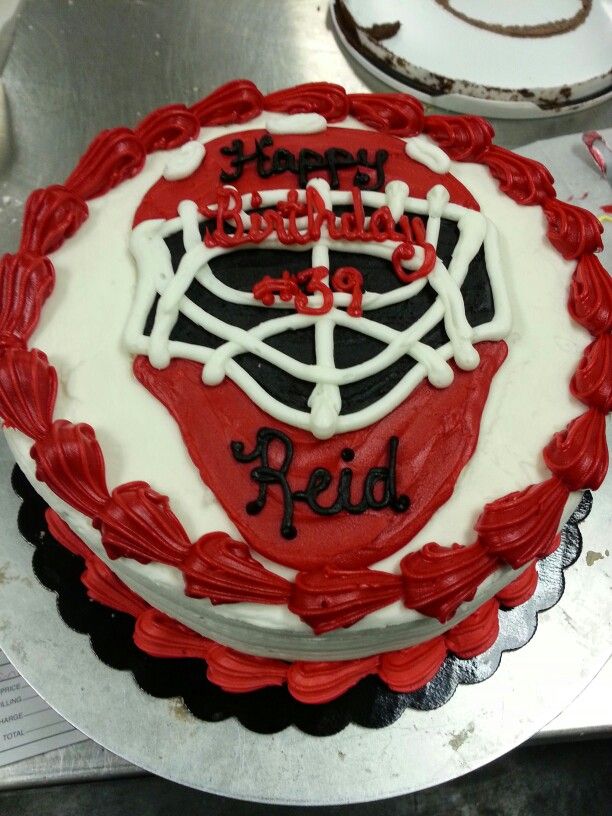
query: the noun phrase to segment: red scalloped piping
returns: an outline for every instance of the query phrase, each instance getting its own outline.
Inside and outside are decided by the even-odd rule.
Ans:
[[[53,289],[55,278],[53,265],[48,258],[26,252],[20,252],[15,255],[5,254],[0,261],[0,347],[8,345],[24,347],[38,322],[43,304]]]
[[[448,548],[435,543],[428,543],[419,550],[404,557],[400,563],[400,567],[404,581],[403,597],[405,605],[444,623],[451,619],[461,604],[473,599],[480,584],[498,568],[498,559],[492,555],[480,544],[476,543],[466,546],[455,544]]]
[[[213,604],[247,602],[271,604],[287,604],[290,594],[291,586],[290,582],[267,569],[251,556],[247,545],[233,539],[225,533],[214,532],[203,536],[191,547],[181,566],[185,579],[185,594],[190,597],[209,598]]]
[[[402,584],[401,577],[387,573],[368,569],[358,570],[342,570],[326,567],[322,569],[298,573],[295,579],[288,605],[289,609],[307,623],[317,635],[342,627],[350,626],[372,612],[402,598]]]
[[[568,307],[573,317],[597,337],[612,327],[612,283],[592,252],[601,248],[601,225],[592,214],[556,200],[548,172],[535,162],[510,160],[510,153],[490,145],[491,127],[476,117],[425,117],[419,102],[402,94],[344,95],[353,116],[374,129],[401,135],[414,135],[424,130],[455,159],[478,161],[493,167],[506,193],[522,204],[540,200],[549,223],[548,236],[554,247],[566,258],[580,258],[572,283]],[[50,251],[75,232],[86,216],[84,200],[101,194],[141,170],[146,151],[178,145],[199,124],[226,124],[253,119],[262,109],[264,98],[250,80],[237,80],[218,89],[189,110],[181,106],[167,106],[145,118],[134,133],[123,127],[103,132],[96,137],[65,184],[34,192],[28,202],[21,245],[40,253]],[[48,373],[40,357],[33,367],[32,398],[38,403],[27,422],[30,432],[40,435],[31,452],[37,463],[37,478],[47,483],[59,496],[94,519],[103,514],[110,498],[105,484],[103,457],[91,428],[59,420],[49,427],[52,383],[43,384]],[[569,489],[599,486],[607,467],[602,408],[609,408],[608,385],[603,372],[609,351],[601,343],[594,352],[591,346],[572,386],[578,396],[594,407],[552,440],[543,453],[548,466]],[[46,257],[22,251],[16,256],[4,256],[0,264],[0,348],[23,348],[37,322],[43,302],[53,287],[53,267]],[[426,558],[404,564],[404,602],[410,606],[411,592],[422,606],[431,595],[432,576],[445,559],[432,557],[431,547]],[[339,115],[343,94],[334,91],[334,101],[327,109],[314,87],[322,88],[315,82],[309,103],[331,119]],[[504,602],[524,596],[534,584],[532,568],[511,585],[514,594],[507,588]],[[273,106],[294,106],[295,88],[270,94]],[[441,569],[443,591],[432,601],[442,615],[444,603],[456,604],[456,598],[442,600],[448,578]],[[12,386],[4,392],[3,418],[10,424],[13,417],[8,407]],[[468,569],[454,589],[460,592],[471,592]],[[472,566],[487,572],[488,561],[480,552]],[[186,544],[179,534],[178,552],[170,557],[173,563]],[[17,376],[18,387],[25,396],[28,386]],[[419,581],[406,580],[414,572]],[[428,560],[432,563],[423,571],[423,563]],[[507,496],[497,504],[509,504]],[[163,557],[168,559],[165,541]],[[556,535],[549,546],[559,542]]]
[[[537,584],[538,578],[537,565],[535,561],[526,568],[520,576],[500,591],[496,595],[501,607],[506,608],[513,608],[520,605],[528,600],[534,594]]]
[[[550,197],[541,202],[548,224],[547,236],[551,243],[565,259],[576,259],[584,255],[603,250],[602,239],[603,225],[594,214],[586,210]]]
[[[119,580],[115,574],[98,558],[87,558],[86,567],[81,576],[81,581],[86,588],[88,596],[92,599],[121,612],[137,617],[150,608],[148,604]]]
[[[53,185],[46,188],[34,190],[26,200],[19,252],[28,252],[38,255],[45,255],[58,249],[66,239],[72,237],[88,216],[88,207],[85,201],[74,192],[61,185]]]
[[[254,84],[249,80],[243,79],[230,82],[218,88],[209,95],[192,106],[190,110],[197,118],[201,126],[225,125],[245,122],[254,118],[262,112],[263,96]]]
[[[596,256],[589,254],[580,258],[572,278],[568,303],[568,309],[574,320],[583,326],[594,336],[612,331],[612,279]]]
[[[26,435],[37,440],[49,433],[52,422],[52,414],[57,392],[57,375],[55,369],[49,365],[46,355],[42,351],[8,347],[0,350],[0,414],[4,420],[5,427],[17,429]]]
[[[325,117],[328,122],[335,122],[345,118],[349,111],[349,102],[344,88],[335,84],[324,82],[312,82],[303,84],[271,93],[264,97],[263,106],[265,110],[290,114],[303,113],[316,113]]]
[[[52,425],[48,434],[36,441],[31,450],[31,455],[36,463],[36,478],[50,487],[53,492],[73,507],[91,518],[96,517],[103,509],[110,497],[106,486],[104,460],[92,427],[86,424],[73,424],[65,420],[56,420]]]
[[[150,655],[163,658],[182,657],[205,658],[213,642],[199,635],[160,611],[151,607],[137,616],[134,631],[134,642],[138,648]]]
[[[488,121],[478,116],[449,116],[433,115],[425,117],[424,132],[434,140],[447,154],[453,160],[459,161],[478,162],[491,144],[494,133],[494,129]]]
[[[73,554],[81,557],[87,560],[92,554],[88,547],[82,540],[55,511],[48,507],[45,512],[45,518],[49,532],[57,542],[61,544]]]
[[[612,410],[612,334],[608,333],[601,335],[586,348],[581,361],[570,383],[570,390],[574,396],[588,406],[595,408],[605,414]]]
[[[179,565],[189,551],[191,544],[181,524],[169,507],[169,498],[156,492],[146,482],[132,482],[121,485],[112,491],[110,499],[104,506],[102,512],[93,519],[93,526],[100,530],[103,544],[108,555],[112,559],[120,557],[128,557],[145,564],[155,561],[175,566]]]
[[[185,143],[196,138],[200,129],[200,124],[196,115],[183,104],[171,104],[157,109],[146,116],[141,120],[134,130],[134,134],[142,143],[147,153],[159,150],[167,150],[179,147]]]
[[[446,658],[448,652],[444,635],[430,641],[398,651],[383,654],[380,659],[379,676],[392,690],[399,692],[411,692],[420,689],[435,676]]]
[[[124,585],[52,510],[48,509],[46,515],[50,532],[58,542],[75,554],[84,558],[86,568],[80,576],[91,598],[104,605],[135,617],[134,642],[144,653],[163,658],[198,658],[207,661],[207,679],[229,692],[242,693],[285,683],[294,698],[308,704],[322,704],[335,699],[369,674],[377,674],[395,692],[409,692],[419,689],[435,676],[450,650],[462,658],[472,657],[489,648],[497,637],[499,603],[512,607],[520,596],[525,601],[535,588],[528,570],[496,597],[485,603],[481,608],[443,635],[426,642],[401,650],[348,661],[288,662],[244,654],[203,637],[148,604]],[[510,586],[514,590],[509,598]]]
[[[85,568],[81,574],[80,578],[90,598],[113,609],[136,617],[149,608],[148,604],[131,590],[97,557],[52,508],[47,508],[45,512],[45,519],[49,531],[55,540],[75,555],[84,558]]]
[[[208,679],[225,690],[235,693],[246,693],[264,688],[268,686],[279,686],[287,681],[287,664],[281,661],[268,658],[246,655],[224,646],[214,643],[208,651],[206,658]]]
[[[350,114],[364,124],[376,130],[404,137],[417,135],[423,131],[425,118],[422,104],[414,98],[404,94],[364,94],[348,94]]]
[[[90,199],[104,194],[122,182],[134,176],[142,169],[146,156],[146,148],[135,133],[127,128],[117,128],[103,131],[96,136],[65,183],[66,188],[83,199]]]
[[[479,543],[492,555],[517,569],[535,558],[542,558],[550,554],[569,492],[559,479],[553,478],[544,482],[510,494],[486,505],[475,525]]]
[[[537,161],[519,155],[499,146],[491,145],[478,160],[488,167],[493,177],[497,179],[501,190],[520,205],[541,204],[555,196],[555,190],[553,184],[553,177],[546,167]]]
[[[562,431],[555,434],[549,444],[544,448],[543,455],[546,466],[554,474],[572,491],[583,489],[597,489],[605,477],[608,465],[608,452],[606,440],[605,417],[600,411],[593,408],[575,419]]]
[[[488,650],[495,642],[499,633],[499,619],[498,615],[499,605],[497,598],[492,598],[481,606],[473,613],[445,634],[445,641],[447,649],[458,657],[464,659],[470,659]]]
[[[369,675],[377,673],[380,657],[376,655],[371,657],[345,661],[312,662],[300,661],[290,664],[287,673],[287,683],[288,689],[292,696],[301,702],[309,704],[320,704],[328,702],[336,698],[354,686],[360,680]]]

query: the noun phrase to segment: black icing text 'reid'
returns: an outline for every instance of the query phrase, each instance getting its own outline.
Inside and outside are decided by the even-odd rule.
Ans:
[[[251,472],[251,478],[258,486],[258,496],[246,504],[246,510],[249,515],[258,515],[265,508],[269,489],[275,487],[281,491],[283,502],[283,513],[280,526],[280,534],[287,539],[294,539],[298,532],[294,524],[294,502],[303,502],[317,515],[330,516],[345,512],[352,514],[361,514],[368,510],[381,510],[388,507],[397,513],[407,512],[410,505],[409,498],[404,494],[397,495],[396,476],[399,439],[393,435],[388,441],[386,464],[370,468],[365,476],[361,500],[355,503],[350,499],[354,471],[349,467],[342,467],[339,474],[335,501],[331,504],[322,504],[319,500],[320,495],[330,487],[334,478],[326,467],[317,467],[311,472],[305,489],[295,491],[290,484],[290,469],[294,454],[293,442],[285,433],[266,427],[258,429],[255,447],[247,453],[243,442],[235,441],[231,442],[231,452],[238,463],[256,463]],[[340,457],[345,461],[352,461],[353,451],[345,447]],[[277,466],[270,465],[270,448],[275,445]]]

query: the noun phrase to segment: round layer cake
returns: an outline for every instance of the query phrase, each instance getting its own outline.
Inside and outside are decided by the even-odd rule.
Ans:
[[[27,201],[20,250],[2,260],[0,407],[8,442],[21,469],[50,506],[49,524],[56,537],[88,560],[90,594],[136,611],[136,642],[153,653],[201,651],[213,667],[220,655],[239,657],[251,689],[287,678],[277,666],[360,666],[389,680],[391,658],[406,668],[393,674],[392,687],[407,690],[429,679],[449,649],[464,657],[482,652],[495,640],[498,608],[525,602],[537,584],[537,560],[550,553],[583,488],[598,488],[606,472],[605,413],[611,408],[611,281],[593,253],[601,248],[601,226],[593,215],[556,199],[552,177],[541,165],[492,145],[492,128],[478,117],[425,116],[419,102],[403,94],[347,94],[338,86],[320,82],[263,96],[249,81],[235,81],[190,108],[172,105],[149,114],[136,128],[105,131],[96,138],[65,183],[34,192]],[[244,691],[244,680],[225,671],[220,685]]]

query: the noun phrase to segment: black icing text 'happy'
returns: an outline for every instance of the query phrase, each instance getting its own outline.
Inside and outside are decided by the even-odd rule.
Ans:
[[[272,137],[267,134],[255,140],[252,152],[246,153],[244,141],[240,139],[233,140],[230,146],[221,147],[221,154],[231,157],[230,166],[232,171],[222,170],[219,179],[224,183],[235,181],[240,178],[246,165],[254,164],[258,175],[263,179],[288,172],[297,176],[299,187],[305,187],[311,175],[322,170],[328,172],[330,188],[335,190],[340,186],[339,171],[343,169],[357,168],[351,183],[361,189],[379,190],[385,183],[384,164],[388,157],[388,152],[382,149],[376,150],[373,156],[369,157],[367,148],[359,148],[354,155],[344,148],[336,147],[329,148],[322,153],[304,147],[296,154],[285,148],[279,148],[267,153],[266,148],[272,148],[274,144]],[[375,172],[371,178],[370,170]]]

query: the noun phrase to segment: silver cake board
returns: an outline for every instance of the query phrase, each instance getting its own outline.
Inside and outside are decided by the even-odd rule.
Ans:
[[[0,644],[16,667],[39,694],[76,727],[108,749],[142,768],[179,783],[224,796],[269,803],[325,805],[366,801],[405,794],[447,781],[477,768],[512,749],[548,723],[576,697],[603,666],[612,648],[609,620],[612,561],[605,549],[609,536],[611,475],[597,495],[592,511],[580,527],[584,541],[583,554],[566,575],[566,591],[557,605],[539,617],[538,632],[524,648],[503,656],[501,666],[491,678],[481,684],[459,687],[450,701],[437,710],[426,712],[407,710],[398,721],[385,728],[373,730],[351,725],[332,737],[311,737],[292,727],[273,735],[253,734],[233,719],[212,724],[195,719],[176,698],[163,701],[149,696],[138,687],[131,674],[106,667],[94,654],[87,638],[66,627],[56,610],[56,595],[40,585],[32,572],[32,548],[20,536],[16,521],[20,501],[10,488],[12,461],[3,443],[0,451],[0,511],[5,522],[0,533],[0,573]]]

